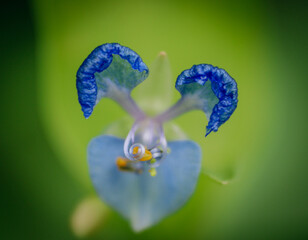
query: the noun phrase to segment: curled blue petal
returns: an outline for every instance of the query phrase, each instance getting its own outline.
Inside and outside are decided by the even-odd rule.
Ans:
[[[202,64],[198,65],[195,65],[190,69],[183,71],[178,77],[176,83],[176,89],[184,96],[190,95],[191,96],[195,95],[200,104],[200,108],[205,112],[209,119],[208,125],[206,128],[206,136],[213,131],[217,131],[220,126],[228,120],[236,108],[238,101],[238,91],[236,82],[225,70],[208,64]]]
[[[93,139],[88,146],[88,160],[91,178],[95,188],[100,197],[127,219],[129,219],[134,230],[139,231],[149,227],[158,222],[163,218],[179,209],[188,199],[194,191],[200,171],[201,159],[201,152],[199,146],[195,143],[191,141],[175,141],[167,143],[171,151],[161,164],[157,169],[157,175],[153,178],[146,170],[141,174],[119,171],[115,162],[117,157],[124,156],[123,148],[124,140],[111,136],[104,135]]]
[[[84,61],[78,70],[77,75],[77,80],[76,84],[78,92],[78,99],[85,117],[88,118],[91,114],[94,107],[102,97],[112,97],[114,94],[128,93],[148,76],[148,68],[137,53],[132,50],[117,43],[109,43],[96,47]]]

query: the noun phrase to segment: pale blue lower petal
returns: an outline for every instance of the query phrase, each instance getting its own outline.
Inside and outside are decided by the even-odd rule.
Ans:
[[[171,151],[168,156],[164,159],[157,171],[157,175],[152,178],[146,170],[141,174],[118,171],[116,164],[116,158],[120,156],[124,156],[123,149],[124,140],[111,136],[104,135],[93,139],[88,146],[88,159],[91,178],[97,192],[102,199],[130,221],[132,226],[135,231],[140,231],[149,227],[158,222],[178,209],[187,201],[194,191],[200,171],[201,159],[201,152],[199,146],[194,142],[186,140],[169,142],[168,145]]]

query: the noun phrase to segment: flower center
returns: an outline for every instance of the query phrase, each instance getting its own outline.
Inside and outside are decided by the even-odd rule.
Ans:
[[[129,152],[131,157],[136,160],[143,161],[147,161],[152,159],[152,153],[148,150],[141,144],[140,143],[136,143],[131,146]]]
[[[124,147],[124,151],[125,155],[129,160],[134,161],[146,162],[151,167],[159,167],[160,161],[164,157],[167,150],[167,142],[164,133],[162,125],[158,122],[149,118],[147,118],[142,120],[136,121],[133,126],[125,140]]]

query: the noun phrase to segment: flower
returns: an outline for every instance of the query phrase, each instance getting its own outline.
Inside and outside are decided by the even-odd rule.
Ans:
[[[233,78],[224,70],[208,64],[195,65],[178,76],[175,87],[181,94],[180,100],[173,106],[164,112],[154,117],[147,116],[137,105],[131,97],[131,91],[148,77],[149,70],[137,53],[128,48],[116,43],[108,43],[98,47],[84,60],[77,73],[77,86],[79,102],[85,117],[89,118],[96,104],[104,97],[113,99],[134,118],[135,121],[125,140],[115,136],[105,135],[94,138],[88,146],[88,161],[91,179],[97,192],[102,199],[130,221],[134,230],[140,231],[151,226],[178,209],[187,201],[194,191],[200,171],[201,159],[201,151],[197,143],[187,140],[167,141],[163,128],[164,123],[182,114],[195,109],[202,110],[209,120],[206,130],[206,136],[213,131],[217,131],[222,124],[227,121],[237,107],[237,85]]]

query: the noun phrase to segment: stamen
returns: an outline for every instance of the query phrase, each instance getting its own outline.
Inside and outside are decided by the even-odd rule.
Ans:
[[[148,170],[148,171],[152,177],[156,176],[157,173],[156,168],[152,168]]]
[[[120,157],[118,157],[116,161],[116,166],[117,164],[118,168],[123,168],[127,166],[127,159]]]
[[[161,161],[166,155],[167,147],[167,143],[161,123],[151,118],[145,118],[135,122],[132,128],[128,134],[123,145],[125,157],[136,163],[141,163],[145,162],[150,168],[157,167],[160,165]],[[152,159],[155,159],[155,161],[151,162]]]
[[[154,159],[158,159],[162,157],[163,155],[163,151],[161,149],[157,148],[152,148],[154,149],[151,149],[152,156]]]
[[[136,146],[136,147],[133,148],[133,153],[135,156],[138,152],[139,153],[140,148]]]
[[[153,159],[151,151],[147,150],[142,144],[138,143],[135,143],[137,144],[133,144],[130,148],[129,154],[133,157],[133,159],[141,161],[147,161]]]
[[[119,170],[122,171],[134,172],[140,174],[142,173],[142,169],[135,166],[133,161],[130,160],[122,157],[118,157],[116,161],[116,164]]]
[[[144,146],[142,144],[138,143],[134,144],[130,147],[129,153],[133,159],[138,160],[140,160],[144,155],[146,150]]]
[[[141,159],[138,160],[143,161],[147,161],[152,159],[153,157],[152,158],[152,153],[148,150],[146,148],[145,153]]]

